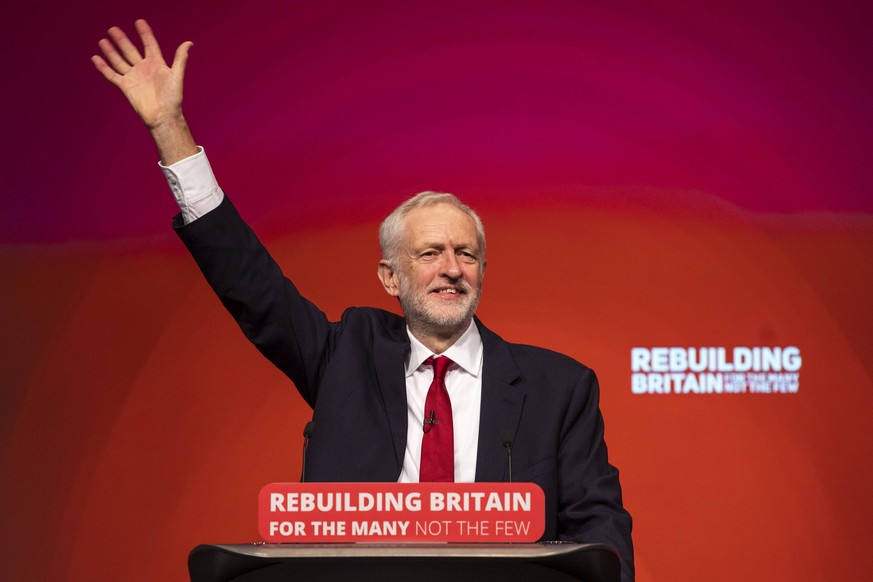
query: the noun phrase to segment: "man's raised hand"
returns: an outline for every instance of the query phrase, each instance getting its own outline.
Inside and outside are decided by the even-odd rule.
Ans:
[[[183,43],[177,48],[172,65],[167,66],[153,32],[145,20],[137,20],[134,25],[143,45],[143,53],[135,46],[120,28],[114,26],[108,30],[109,39],[101,39],[98,44],[103,56],[94,55],[91,59],[97,70],[111,83],[121,90],[136,112],[152,133],[164,164],[170,164],[197,151],[182,114],[183,78],[190,47],[194,44],[189,41]]]
[[[182,44],[177,49],[172,67],[168,67],[162,56],[158,43],[146,20],[137,20],[135,26],[144,47],[144,56],[119,27],[114,27],[108,30],[109,39],[103,38],[97,43],[105,58],[95,55],[91,59],[96,68],[111,83],[121,89],[135,110],[150,129],[170,120],[181,117],[184,72],[189,50],[193,43],[189,41]]]

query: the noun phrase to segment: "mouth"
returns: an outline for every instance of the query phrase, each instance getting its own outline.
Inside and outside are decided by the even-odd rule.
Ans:
[[[442,296],[461,296],[466,294],[466,290],[462,287],[450,286],[441,286],[433,289],[429,292]]]

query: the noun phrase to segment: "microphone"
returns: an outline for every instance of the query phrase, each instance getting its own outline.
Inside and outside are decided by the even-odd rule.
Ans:
[[[314,426],[313,422],[309,420],[306,424],[303,431],[303,437],[304,437],[302,453],[302,460],[301,483],[305,482],[306,459],[306,455],[309,444],[310,438],[312,434]]]
[[[512,474],[512,454],[513,436],[510,430],[505,429],[500,432],[500,440],[503,447],[507,449],[508,465],[508,471],[509,483],[513,483]]]
[[[435,420],[435,411],[431,409],[429,417],[424,419],[423,424],[423,431],[426,435],[432,429],[433,425],[439,424],[439,420]]]

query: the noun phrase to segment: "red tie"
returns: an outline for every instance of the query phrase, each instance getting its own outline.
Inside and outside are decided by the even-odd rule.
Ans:
[[[445,384],[445,376],[453,361],[446,357],[430,357],[423,363],[434,367],[434,377],[427,394],[424,413],[424,432],[421,451],[420,474],[420,482],[454,482],[454,446],[451,402]]]

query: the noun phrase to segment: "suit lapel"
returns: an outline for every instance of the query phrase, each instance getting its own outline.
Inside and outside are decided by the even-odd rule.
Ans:
[[[375,342],[375,367],[379,388],[386,411],[389,427],[392,435],[398,477],[402,467],[406,446],[408,418],[406,388],[404,372],[409,346],[409,342],[405,327],[405,322],[401,319],[399,324],[389,329],[387,334],[377,336]]]
[[[516,382],[520,377],[520,371],[511,354],[507,343],[489,330],[476,319],[483,342],[484,354],[482,391],[476,476],[476,482],[498,482],[506,479],[507,459],[507,452],[502,442],[501,434],[507,432],[514,438],[523,407],[525,392]]]

